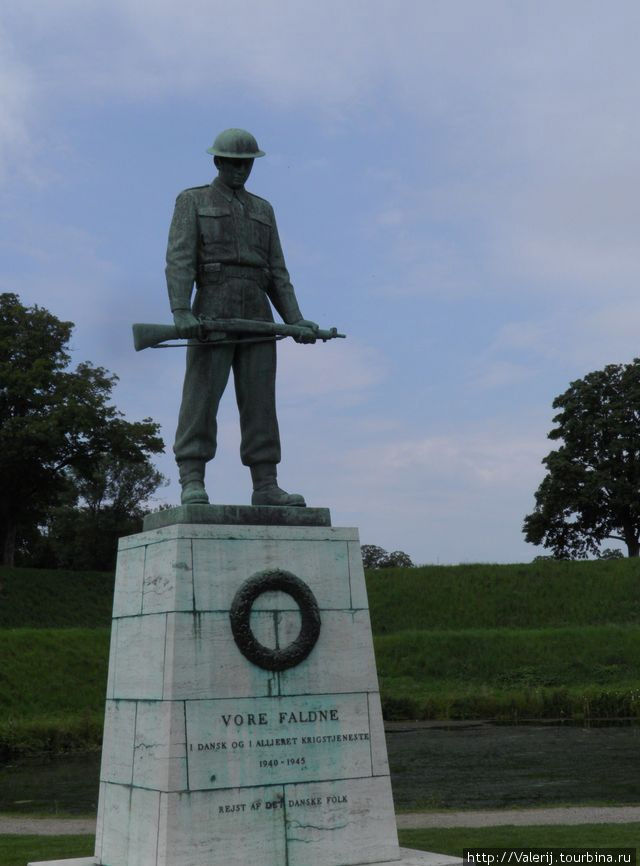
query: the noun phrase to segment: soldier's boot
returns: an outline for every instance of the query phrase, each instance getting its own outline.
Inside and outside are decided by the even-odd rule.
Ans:
[[[286,506],[301,507],[306,507],[305,499],[299,494],[290,494],[280,488],[277,484],[277,477],[276,464],[261,463],[250,466],[253,484],[252,505]]]
[[[209,499],[204,486],[205,461],[197,460],[182,461],[178,464],[181,487],[181,504],[185,505],[192,504],[209,504]]]

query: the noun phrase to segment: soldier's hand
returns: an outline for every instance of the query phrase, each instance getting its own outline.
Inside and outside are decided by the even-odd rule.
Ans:
[[[173,313],[174,323],[178,332],[178,336],[183,339],[196,338],[200,335],[200,322],[189,309],[183,310],[175,310]]]
[[[317,332],[319,329],[319,325],[311,320],[301,319],[293,323],[298,326],[306,328],[313,332]],[[311,334],[308,335],[302,335],[294,337],[295,341],[299,343],[316,343],[316,337]]]

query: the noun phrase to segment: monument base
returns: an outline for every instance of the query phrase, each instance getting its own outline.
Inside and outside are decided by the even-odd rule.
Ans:
[[[95,857],[49,862],[48,866],[241,866],[366,866],[434,866],[461,862],[453,857],[399,849],[358,530],[331,526],[328,509],[183,505],[148,517],[142,533],[119,540],[95,850]]]
[[[370,864],[366,866],[452,866],[463,863],[463,859],[447,855],[404,848],[399,848],[401,860],[386,861]],[[94,857],[60,860],[31,862],[27,866],[99,866],[98,860]]]

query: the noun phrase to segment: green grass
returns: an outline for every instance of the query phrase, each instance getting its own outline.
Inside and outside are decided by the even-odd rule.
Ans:
[[[43,751],[57,752],[82,748],[95,748],[100,744],[105,701],[109,646],[109,631],[104,629],[17,629],[0,631],[0,657],[3,661],[0,671],[0,753],[25,753]]]
[[[376,638],[378,672],[381,677],[406,676],[421,680],[456,681],[467,683],[482,683],[501,688],[513,686],[603,685],[634,680],[640,667],[640,629],[634,626],[605,626],[546,629],[481,629],[427,632],[406,631]]]
[[[623,847],[635,849],[636,854],[640,854],[640,848],[636,847],[640,838],[640,822],[625,824],[591,824],[560,826],[553,825],[485,827],[481,828],[409,829],[398,831],[401,846],[461,857],[464,849],[471,847],[537,847],[541,848],[558,847]]]
[[[28,719],[18,718],[0,722],[0,759],[11,756],[45,753],[57,754],[74,751],[89,751],[101,747],[104,716],[104,700],[103,707],[99,712],[92,713],[85,711],[65,716],[58,714]]]
[[[82,835],[47,836],[25,835],[0,835],[0,866],[25,866],[27,862],[32,862],[93,856],[95,841],[94,836]]]
[[[439,719],[490,718],[513,721],[530,718],[568,718],[577,719],[640,717],[640,635],[636,627],[640,622],[640,560],[542,562],[517,565],[478,564],[455,566],[425,566],[413,569],[391,569],[367,572],[367,583],[385,718]]]
[[[507,565],[483,564],[452,566],[425,566],[413,569],[391,569],[367,571],[367,584],[374,633],[385,634],[401,631],[501,628],[506,627],[535,628],[616,623],[640,623],[640,560],[624,559],[605,561],[565,561]]]
[[[577,719],[629,717],[640,717],[640,630],[628,624],[586,627],[531,629],[476,629],[449,631],[408,631],[375,637],[376,657],[386,718],[558,718],[564,716]]]
[[[35,717],[45,714],[65,715],[83,710],[99,709],[105,703],[110,631],[103,629],[79,629],[21,629],[0,631],[0,715],[5,719],[18,715],[22,717]]]
[[[2,567],[0,571],[0,628],[104,628],[110,627],[114,582],[114,575],[110,573],[94,572],[78,572]]]
[[[464,848],[471,847],[603,847],[621,847],[632,848],[637,845],[640,837],[640,823],[627,824],[604,824],[560,826],[503,827],[402,830],[399,834],[401,846],[461,857]],[[25,866],[26,862],[88,856],[93,854],[94,836],[36,836],[0,835],[0,866]],[[640,853],[640,849],[636,847],[636,853]]]

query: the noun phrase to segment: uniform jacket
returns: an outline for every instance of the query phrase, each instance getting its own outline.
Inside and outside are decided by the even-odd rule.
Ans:
[[[272,207],[269,202],[242,189],[234,191],[217,178],[209,185],[187,189],[178,195],[169,234],[166,261],[166,279],[172,309],[189,309],[194,283],[197,288],[193,309],[196,315],[214,317],[233,317],[274,320],[267,296],[286,324],[294,322],[302,317],[284,260]]]

